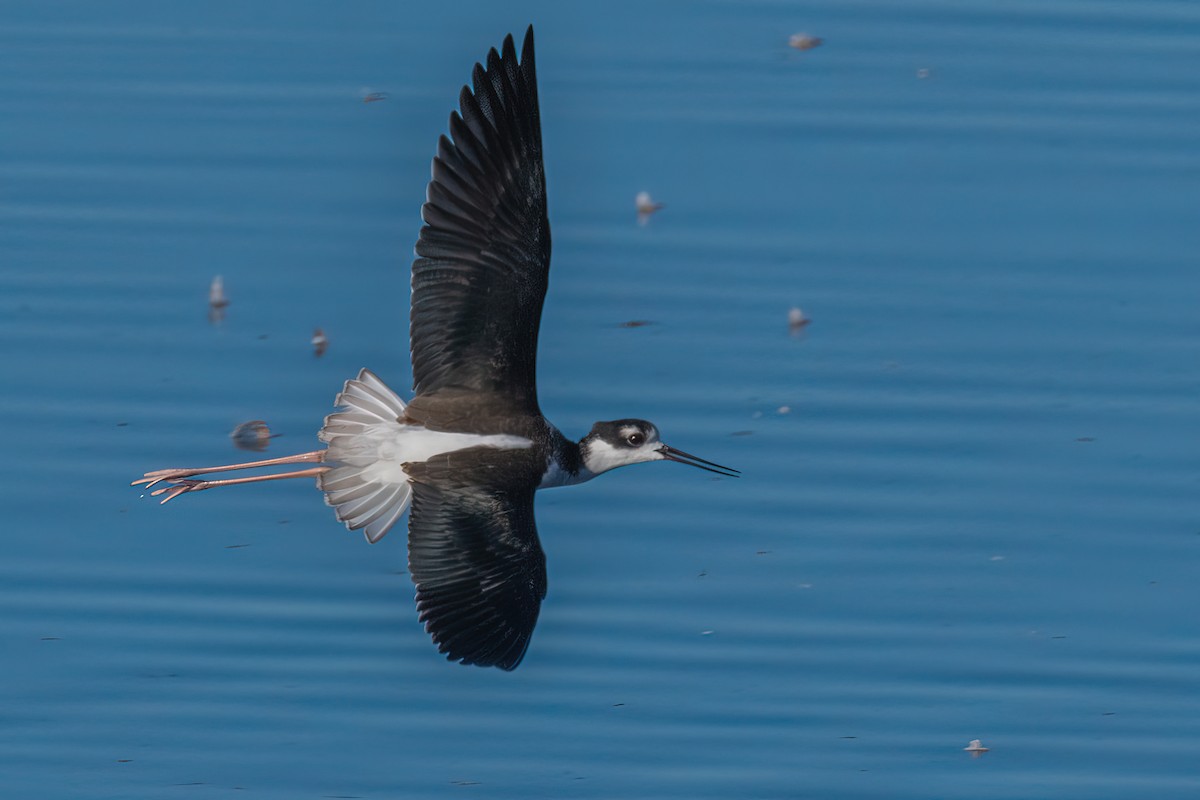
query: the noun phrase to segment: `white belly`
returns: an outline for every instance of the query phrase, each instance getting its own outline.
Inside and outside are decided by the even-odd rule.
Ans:
[[[404,463],[423,462],[438,455],[473,447],[528,448],[533,444],[526,438],[507,435],[482,435],[434,432],[419,426],[402,425],[394,420],[353,425],[358,428],[354,433],[323,431],[322,436],[329,444],[325,459],[331,468],[317,478],[328,504],[334,507],[340,519],[351,529],[363,529],[369,542],[376,542],[401,518],[411,503],[412,493],[408,475],[403,468]]]
[[[412,490],[402,464],[426,461],[438,455],[479,446],[507,449],[530,448],[533,443],[527,438],[510,435],[486,435],[435,432],[420,426],[404,424],[406,403],[369,370],[363,369],[355,379],[347,381],[335,402],[341,409],[327,417],[318,437],[329,446],[323,458],[330,468],[317,477],[328,504],[334,507],[339,518],[352,530],[363,529],[369,542],[377,542],[403,516],[412,499]]]
[[[334,507],[338,517],[352,530],[362,529],[370,542],[378,542],[405,513],[412,499],[412,490],[402,464],[422,462],[441,454],[479,446],[499,448],[529,448],[533,443],[527,438],[509,435],[486,435],[435,432],[420,426],[403,424],[399,421],[406,418],[404,401],[369,370],[362,369],[356,379],[348,380],[335,402],[343,409],[328,415],[318,437],[329,446],[323,458],[330,468],[317,477],[328,504]]]
[[[402,468],[403,463],[425,461],[437,455],[480,446],[508,449],[522,449],[532,447],[532,441],[523,437],[502,434],[490,435],[439,432],[416,426],[388,421],[362,425],[356,434],[330,437],[326,460],[361,469],[366,479],[382,482],[399,482],[408,479]]]

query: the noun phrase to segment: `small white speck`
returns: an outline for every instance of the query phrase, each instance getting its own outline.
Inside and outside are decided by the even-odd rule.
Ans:
[[[639,224],[644,225],[649,221],[649,217],[666,206],[662,203],[659,203],[653,200],[652,196],[646,191],[641,191],[636,195],[635,202],[635,206],[637,211]]]
[[[209,291],[209,319],[211,323],[216,324],[222,322],[225,316],[225,309],[229,305],[229,301],[224,291],[223,284],[223,279],[221,275],[217,275],[212,280]]]
[[[706,636],[712,635],[716,632],[713,630],[703,630],[705,631],[701,631],[701,635]]]
[[[920,68],[916,70],[916,77],[919,79],[928,79],[932,74],[930,69],[926,68]]]
[[[1003,561],[1007,557],[1000,555],[992,555],[989,560],[994,562]]]
[[[800,307],[796,306],[790,309],[788,313],[788,323],[790,332],[794,335],[796,335],[811,322]]]
[[[328,339],[321,328],[316,328],[311,339],[311,343],[314,349],[314,355],[319,358],[326,352],[328,345]]]
[[[212,280],[210,285],[209,300],[210,306],[214,308],[221,308],[228,305],[229,301],[224,291],[223,284],[223,276],[217,275]]]
[[[780,406],[777,410],[777,414],[784,415],[791,413],[791,408],[785,404],[784,406]]]
[[[965,751],[969,752],[976,758],[989,751],[989,748],[983,746],[981,740],[977,739],[970,741],[967,747],[963,748]]]

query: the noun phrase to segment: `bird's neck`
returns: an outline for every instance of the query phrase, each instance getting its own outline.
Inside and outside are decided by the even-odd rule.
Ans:
[[[555,429],[552,455],[546,471],[538,488],[548,488],[578,484],[593,478],[595,473],[588,471],[584,465],[580,443],[569,441]]]

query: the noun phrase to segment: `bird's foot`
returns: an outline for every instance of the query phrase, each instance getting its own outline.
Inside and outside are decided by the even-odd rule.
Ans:
[[[151,492],[151,496],[167,495],[159,502],[163,504],[183,494],[206,489],[214,484],[208,481],[184,479],[182,478],[174,479],[167,477],[155,479],[155,483],[164,480],[171,484]]]
[[[181,479],[189,477],[201,473],[193,469],[171,468],[145,472],[143,478],[131,482],[131,486],[145,485],[145,488],[150,488],[159,483],[164,481],[173,483]]]

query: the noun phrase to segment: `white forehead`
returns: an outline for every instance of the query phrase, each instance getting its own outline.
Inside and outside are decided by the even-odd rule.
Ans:
[[[653,425],[648,424],[643,427],[632,425],[628,425],[622,426],[619,430],[619,435],[622,439],[626,439],[633,434],[644,433],[648,438],[653,440],[658,438],[658,431]]]

